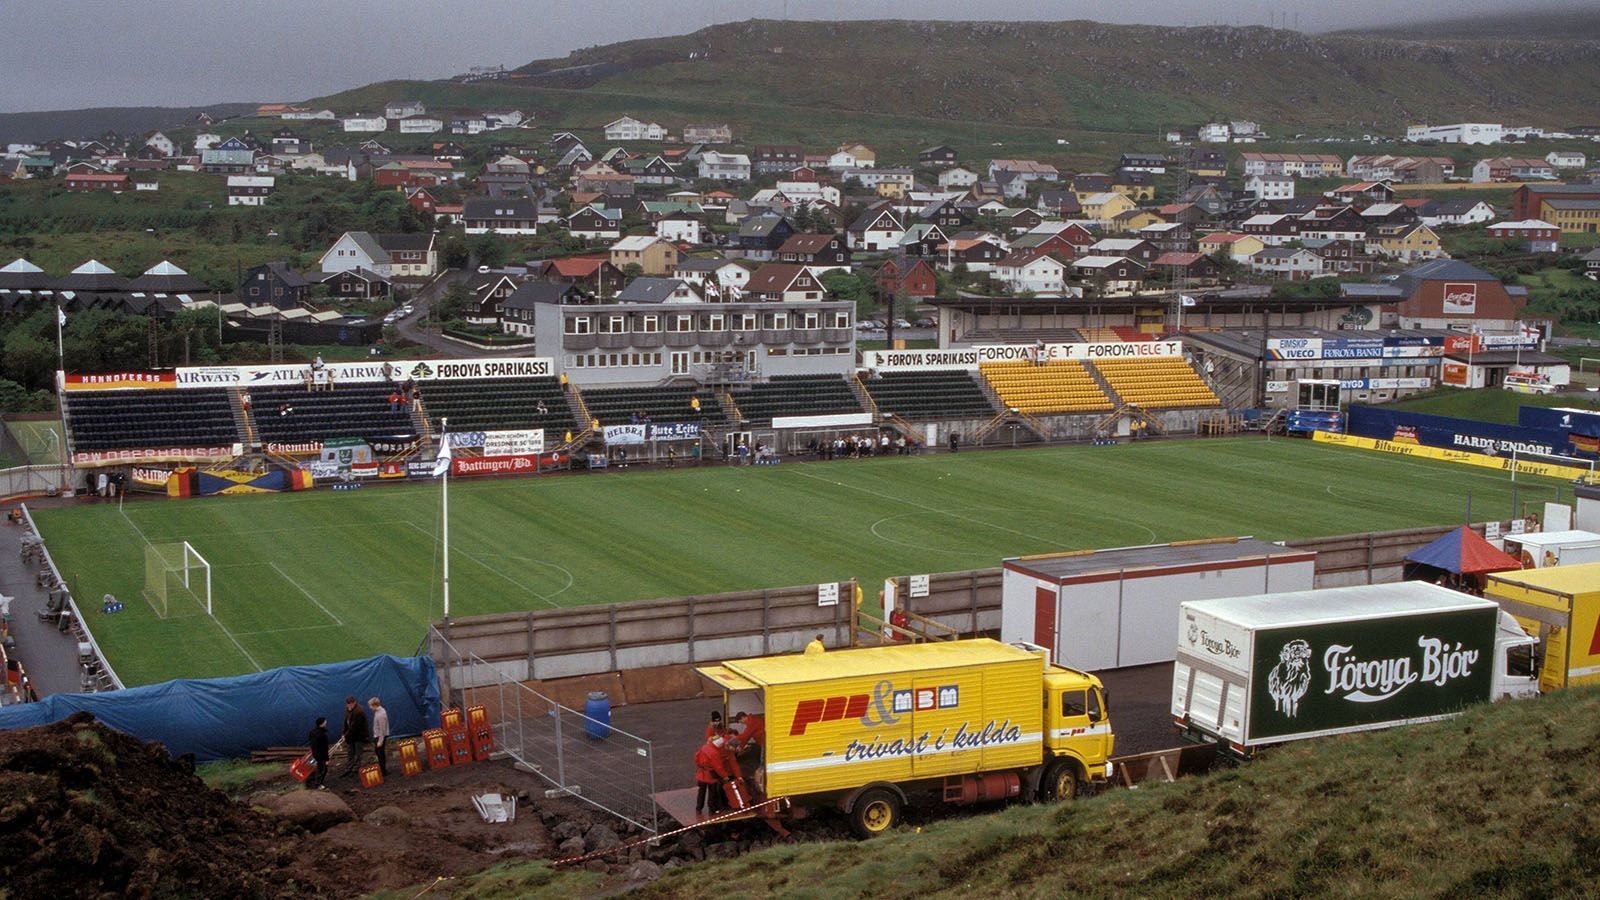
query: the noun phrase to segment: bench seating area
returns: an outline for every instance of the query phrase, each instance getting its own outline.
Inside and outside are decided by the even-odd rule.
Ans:
[[[252,410],[260,440],[265,443],[300,443],[338,438],[358,438],[414,434],[414,429],[408,408],[402,403],[398,409],[391,411],[388,397],[396,390],[394,385],[383,383],[343,384],[329,390],[309,391],[303,386],[252,389]]]
[[[512,379],[472,379],[423,382],[419,384],[424,411],[435,434],[441,430],[441,419],[448,418],[450,431],[526,430],[544,428],[547,447],[559,443],[567,432],[577,433],[581,429],[572,415],[561,384],[555,376]],[[542,401],[546,410],[542,414],[538,409]]]
[[[768,381],[734,389],[731,394],[741,414],[753,425],[768,425],[774,417],[860,413],[864,411],[844,376],[797,376],[775,376]]]
[[[1083,363],[1075,360],[1055,360],[1039,365],[1024,361],[983,363],[980,367],[981,372],[1005,405],[1023,412],[1038,414],[1088,413],[1110,411],[1114,406]]]
[[[969,372],[944,370],[879,373],[863,377],[863,383],[881,412],[894,414],[908,420],[967,418],[985,418],[994,415],[996,411],[991,401]]]
[[[603,425],[627,424],[641,414],[656,423],[722,422],[726,418],[713,392],[695,385],[683,384],[643,388],[591,388],[582,391],[584,402],[591,416]]]
[[[1221,402],[1187,361],[1178,357],[1167,358],[1100,360],[1094,363],[1095,367],[1124,402],[1136,404],[1142,408],[1163,409],[1219,406]]]
[[[232,412],[230,395],[225,389],[135,390],[67,392],[65,396],[67,422],[75,450],[87,452],[130,449],[225,447],[240,441]]]

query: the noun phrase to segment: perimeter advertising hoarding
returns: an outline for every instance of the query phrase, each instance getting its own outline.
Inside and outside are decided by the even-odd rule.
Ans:
[[[932,350],[867,351],[863,355],[863,367],[882,371],[950,369],[971,370],[986,362],[1045,362],[1049,361],[1172,357],[1182,355],[1181,341],[1132,341],[1122,342],[995,345],[987,345],[956,349]]]
[[[1429,415],[1369,406],[1354,405],[1349,408],[1346,431],[1351,434],[1380,440],[1416,444],[1448,450],[1469,452],[1493,456],[1517,454],[1556,455],[1574,455],[1577,451],[1565,430],[1505,425],[1450,417]]]
[[[554,372],[552,360],[542,357],[514,357],[470,360],[411,360],[325,364],[321,369],[333,383],[353,383],[462,380],[469,379],[502,379],[552,376]],[[181,367],[174,372],[162,373],[180,388],[276,386],[305,384],[314,369],[308,364],[264,365]]]
[[[1425,720],[1450,715],[1471,704],[1491,699],[1498,609],[1486,607],[1385,618],[1262,629],[1255,634],[1247,730],[1249,743],[1314,736],[1325,733]]]

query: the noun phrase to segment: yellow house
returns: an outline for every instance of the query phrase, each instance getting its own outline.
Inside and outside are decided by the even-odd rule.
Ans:
[[[1266,247],[1260,239],[1250,235],[1222,232],[1202,236],[1197,243],[1199,253],[1210,256],[1222,250],[1235,260],[1246,260]]]
[[[1555,226],[1563,233],[1600,232],[1600,201],[1585,199],[1570,199],[1551,198],[1542,200],[1538,218]]]
[[[1106,192],[1086,195],[1080,199],[1083,218],[1106,223],[1110,223],[1121,215],[1135,209],[1135,203],[1124,195],[1114,192]]]
[[[1412,225],[1380,231],[1377,243],[1377,250],[1380,254],[1408,262],[1434,259],[1443,255],[1441,242],[1437,234],[1426,224],[1418,223]]]
[[[1137,202],[1153,200],[1155,196],[1155,188],[1153,184],[1134,184],[1112,183],[1111,190]]]
[[[610,248],[609,262],[619,269],[624,269],[629,265],[638,265],[645,276],[664,276],[672,274],[677,268],[679,257],[678,248],[669,241],[650,235],[624,237]]]
[[[1129,232],[1138,230],[1147,226],[1164,222],[1162,218],[1149,210],[1133,209],[1116,216],[1111,225],[1112,230],[1120,232]]]
[[[881,181],[876,186],[876,192],[879,197],[893,199],[900,199],[904,197],[906,192],[906,187],[902,182],[894,181]]]

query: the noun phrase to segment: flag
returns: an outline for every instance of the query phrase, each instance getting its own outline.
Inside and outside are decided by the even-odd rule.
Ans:
[[[1542,333],[1541,329],[1534,325],[1527,323],[1520,324],[1520,332],[1522,337],[1537,340],[1542,337]]]
[[[1197,300],[1195,297],[1188,295],[1180,295],[1181,301],[1181,305],[1184,307],[1193,307],[1197,305]]]
[[[440,446],[432,472],[432,477],[439,477],[447,473],[451,465],[452,459],[450,435],[446,433],[441,435]]]
[[[58,325],[63,326],[66,324],[66,317],[63,309],[59,305],[57,310],[58,314]]]

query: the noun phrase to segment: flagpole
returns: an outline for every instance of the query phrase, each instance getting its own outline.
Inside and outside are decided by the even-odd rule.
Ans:
[[[442,535],[443,539],[442,590],[443,618],[448,622],[450,607],[449,582],[449,530],[448,497],[449,467],[448,461],[442,476]],[[441,419],[441,434],[446,435],[443,439],[448,443],[447,419]]]

